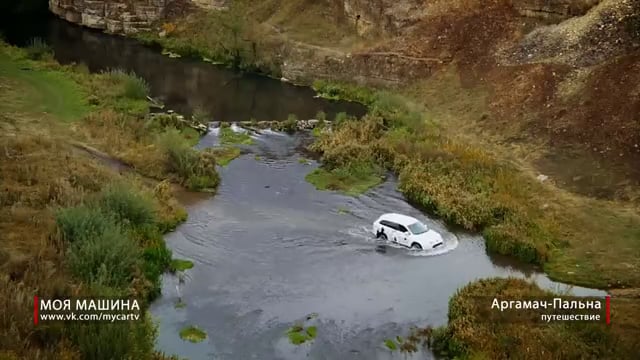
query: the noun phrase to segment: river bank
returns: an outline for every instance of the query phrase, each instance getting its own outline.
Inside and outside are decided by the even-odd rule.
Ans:
[[[19,49],[0,42],[0,90],[2,121],[2,175],[3,193],[1,202],[3,247],[0,251],[0,267],[2,271],[2,312],[0,354],[3,358],[83,358],[104,359],[133,357],[141,359],[165,357],[155,351],[155,325],[146,312],[151,301],[159,296],[161,275],[167,271],[175,271],[171,253],[166,247],[162,234],[172,230],[187,217],[185,210],[174,198],[168,182],[154,181],[148,177],[170,179],[196,189],[216,186],[215,158],[204,156],[187,145],[192,134],[175,124],[154,124],[143,121],[148,111],[146,82],[134,75],[116,71],[92,76],[83,66],[61,66],[51,58],[50,47],[36,42],[26,49]],[[135,297],[142,303],[144,319],[124,325],[110,324],[54,323],[33,327],[32,306],[27,306],[35,294],[44,298],[58,295]],[[133,168],[136,172],[120,172],[107,161],[86,151],[90,145],[98,147]],[[157,138],[171,139],[169,145],[161,148]],[[125,147],[136,148],[135,157],[123,151]],[[177,157],[188,169],[188,173],[176,165]],[[131,125],[135,123],[142,123],[137,135]]]

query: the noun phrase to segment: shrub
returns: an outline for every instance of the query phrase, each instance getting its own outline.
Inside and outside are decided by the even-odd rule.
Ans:
[[[167,248],[163,241],[146,248],[142,254],[143,263],[142,264],[142,269],[146,279],[152,283],[152,287],[147,300],[152,301],[160,295],[161,291],[161,275],[170,267],[172,259],[172,254],[171,250]]]
[[[338,112],[340,113],[337,113],[334,119],[335,125],[339,125],[343,123],[349,119],[349,117],[347,113],[343,112]]]
[[[294,114],[289,114],[287,120],[283,122],[282,126],[282,130],[288,133],[294,133],[298,128],[298,119],[296,115]]]
[[[179,176],[182,184],[187,186],[191,189],[196,190],[207,188],[216,188],[219,182],[219,177],[215,168],[216,163],[214,154],[206,151],[198,152],[190,147],[180,133],[176,130],[169,130],[161,135],[158,139],[158,143],[167,156],[167,165],[169,171]]]
[[[112,215],[121,224],[125,226],[132,226],[137,227],[152,224],[156,221],[156,217],[154,205],[150,198],[143,196],[141,193],[134,191],[122,184],[118,184],[109,186],[102,194],[99,199],[99,205],[103,212]]]
[[[103,213],[97,209],[86,206],[80,206],[78,207],[62,209],[56,214],[56,223],[64,239],[70,243],[82,241],[97,236],[113,226],[113,221]]]
[[[192,117],[195,122],[203,124],[208,124],[211,120],[212,117],[209,111],[202,107],[196,107],[193,113]]]
[[[44,41],[39,38],[33,38],[29,43],[26,49],[26,53],[28,58],[32,60],[40,60],[44,58],[53,54],[51,47]]]
[[[150,92],[149,86],[145,80],[132,73],[126,78],[124,85],[124,96],[131,99],[141,100],[146,98]]]
[[[132,72],[128,73],[120,69],[105,71],[105,75],[113,82],[117,84],[121,84],[122,88],[121,96],[135,100],[143,100],[148,96],[150,91],[148,83],[142,78]]]
[[[90,284],[119,288],[127,286],[133,277],[134,269],[138,261],[138,249],[135,243],[128,238],[117,226],[112,225],[103,232],[94,236],[72,244],[69,250],[68,259],[72,273],[78,278]]]
[[[145,318],[137,321],[113,323],[91,322],[73,322],[68,326],[67,331],[70,339],[77,349],[83,359],[107,360],[118,359],[147,359],[153,351],[157,330],[155,326],[149,318]]]

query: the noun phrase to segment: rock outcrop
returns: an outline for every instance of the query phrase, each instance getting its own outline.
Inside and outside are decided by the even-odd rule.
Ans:
[[[92,28],[104,30],[109,33],[126,34],[131,34],[143,30],[148,30],[152,22],[160,18],[166,6],[174,0],[49,0],[49,7],[52,12],[62,18],[68,21]]]
[[[560,21],[565,20],[571,17],[584,15],[589,10],[598,4],[602,0],[513,0],[514,6],[522,16],[543,18],[555,21]]]
[[[378,33],[395,34],[401,29],[413,24],[426,15],[426,8],[424,0],[344,0],[342,5],[346,16],[354,23],[360,35],[367,35],[373,33]]]

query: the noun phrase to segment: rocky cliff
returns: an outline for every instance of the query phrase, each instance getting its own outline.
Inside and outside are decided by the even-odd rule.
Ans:
[[[514,0],[513,2],[515,7],[522,16],[544,18],[554,20],[564,20],[570,17],[583,15],[590,9],[602,1],[600,0]]]
[[[161,15],[166,6],[174,0],[49,0],[49,8],[55,14],[68,21],[92,28],[104,30],[111,33],[119,33],[130,34],[149,29],[151,23],[157,20]]]
[[[389,34],[396,34],[402,30],[415,24],[425,17],[446,8],[452,6],[445,2],[437,0],[332,0],[339,2],[345,14],[355,25],[360,35],[378,34],[382,33]],[[558,22],[576,16],[582,16],[602,0],[511,0],[512,6],[521,16],[532,18],[542,18],[552,22]]]

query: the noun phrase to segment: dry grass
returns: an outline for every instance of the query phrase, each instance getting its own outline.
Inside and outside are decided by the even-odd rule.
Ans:
[[[451,356],[494,359],[575,359],[580,358],[621,359],[637,353],[640,349],[637,335],[640,329],[632,318],[640,313],[636,302],[636,298],[612,298],[612,323],[609,327],[603,323],[569,322],[540,323],[539,318],[541,313],[561,313],[557,310],[520,310],[518,319],[511,318],[490,307],[494,297],[503,300],[550,300],[559,295],[540,289],[535,285],[519,279],[485,279],[470,284],[458,291],[450,300],[449,323],[444,329],[437,329],[429,334],[433,349]],[[604,309],[599,312],[604,320]],[[593,310],[587,314],[594,314]]]
[[[115,181],[124,182],[129,190],[149,199],[157,216],[157,233],[133,231],[130,240],[156,238],[151,242],[164,248],[164,242],[157,240],[161,231],[172,228],[187,215],[167,190],[165,185],[152,189],[148,185],[131,174],[124,177],[101,160],[77,149],[69,126],[84,126],[79,121],[87,110],[92,88],[120,93],[119,89],[106,86],[96,86],[99,81],[83,72],[76,72],[47,60],[40,62],[29,61],[20,50],[0,44],[0,125],[0,169],[2,188],[0,195],[0,310],[0,359],[55,359],[106,358],[118,351],[122,354],[127,352],[135,358],[164,358],[161,354],[152,355],[153,329],[150,323],[143,322],[129,327],[90,329],[71,324],[43,324],[37,327],[33,326],[32,300],[34,295],[45,297],[64,297],[76,295],[96,295],[95,289],[72,274],[67,253],[68,245],[57,235],[55,213],[61,209],[92,202],[105,186]],[[146,276],[155,274],[136,271],[131,274],[136,278],[127,290],[143,297],[152,289],[154,279]],[[103,102],[94,108],[105,108],[118,102],[125,109],[136,108],[118,95],[112,98],[102,97]],[[90,331],[96,336],[87,342],[79,335]],[[102,205],[113,208],[117,204],[110,202]],[[26,75],[20,68],[31,68]],[[102,345],[97,339],[104,339]]]

